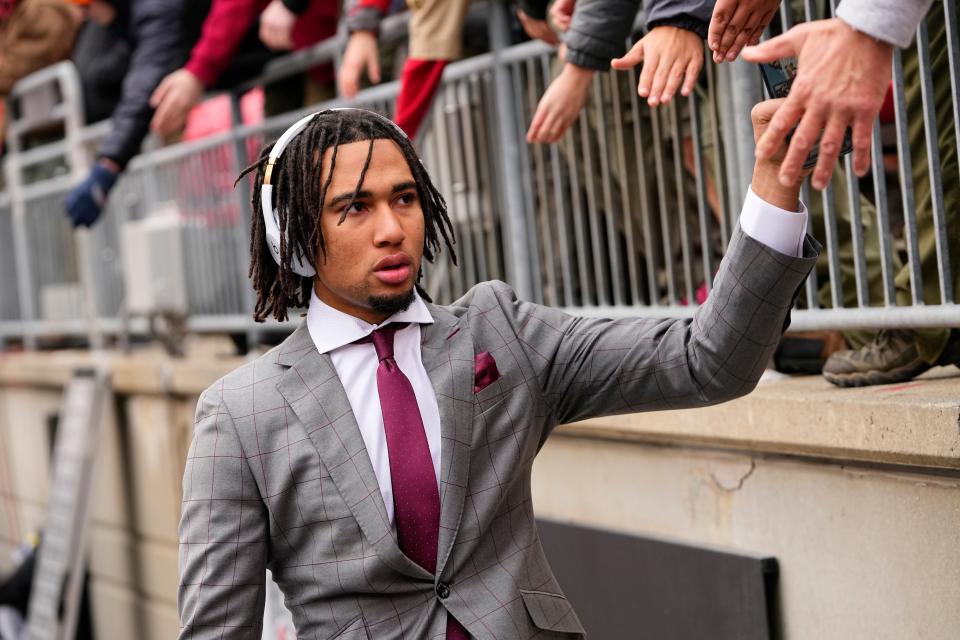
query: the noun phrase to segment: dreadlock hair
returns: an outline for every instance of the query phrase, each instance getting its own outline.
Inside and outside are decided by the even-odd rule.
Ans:
[[[257,295],[254,313],[255,322],[263,322],[269,315],[280,321],[287,319],[288,309],[308,306],[314,279],[294,273],[290,265],[291,256],[296,255],[315,269],[317,251],[325,252],[325,240],[321,232],[320,217],[336,164],[338,146],[369,139],[370,145],[353,197],[357,197],[370,164],[375,140],[386,139],[396,143],[406,160],[415,181],[425,223],[423,258],[432,263],[444,245],[456,265],[454,232],[443,197],[435,187],[408,137],[394,125],[375,113],[357,109],[320,111],[285,148],[272,170],[273,204],[280,230],[280,265],[275,261],[268,248],[261,204],[261,190],[272,142],[261,150],[258,160],[243,170],[236,181],[255,171],[251,202],[252,214],[249,276]],[[321,185],[321,163],[325,152],[333,147],[328,175]],[[431,300],[419,284],[422,268],[416,285],[421,297]],[[341,224],[354,200],[350,200],[340,220]]]

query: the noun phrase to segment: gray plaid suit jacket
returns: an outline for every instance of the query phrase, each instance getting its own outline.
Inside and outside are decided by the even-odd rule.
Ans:
[[[266,567],[271,569],[292,612],[300,639],[444,639],[447,611],[477,639],[575,638],[583,635],[581,624],[553,576],[538,539],[531,499],[531,466],[539,449],[557,424],[610,414],[703,406],[728,400],[752,391],[780,337],[796,292],[814,263],[819,246],[808,237],[803,258],[784,257],[737,230],[710,297],[692,320],[575,318],[553,309],[517,300],[509,286],[498,282],[480,284],[451,306],[430,306],[436,324],[422,327],[422,358],[437,395],[442,423],[441,518],[436,578],[402,555],[388,521],[374,472],[345,392],[328,356],[317,352],[304,323],[281,345],[215,383],[202,395],[183,482],[179,602],[183,639],[260,638]],[[474,393],[474,355],[486,351],[494,356],[501,378]]]

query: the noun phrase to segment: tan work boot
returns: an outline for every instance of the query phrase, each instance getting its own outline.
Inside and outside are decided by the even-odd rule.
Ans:
[[[932,365],[921,358],[916,348],[913,331],[901,329],[879,330],[874,340],[857,350],[846,350],[833,353],[824,365],[823,374],[826,379],[836,385],[844,387],[854,387],[902,382],[909,380],[930,369]]]

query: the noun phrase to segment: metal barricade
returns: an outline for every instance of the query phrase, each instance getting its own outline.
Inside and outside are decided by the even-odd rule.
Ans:
[[[455,268],[444,254],[426,273],[427,290],[436,300],[452,300],[478,282],[505,278],[505,267],[502,252],[502,232],[497,195],[495,155],[489,133],[493,129],[491,101],[492,76],[489,72],[460,69],[461,73],[451,74],[441,91],[420,146],[424,163],[440,191],[445,196],[457,240],[458,264]]]
[[[522,146],[519,167],[531,255],[532,298],[581,314],[611,316],[646,315],[690,316],[705,297],[740,209],[752,169],[753,138],[748,109],[763,96],[757,67],[739,62],[716,67],[708,62],[695,95],[653,110],[636,100],[636,73],[598,74],[578,121],[558,145]],[[826,247],[793,315],[793,329],[960,327],[960,306],[955,304],[958,276],[960,184],[956,160],[960,134],[958,126],[958,54],[956,1],[937,2],[918,31],[915,45],[895,56],[893,88],[896,123],[875,126],[872,174],[865,189],[853,172],[851,156],[840,162],[830,187],[821,193],[805,187],[803,197],[811,212],[811,230]],[[531,49],[507,64],[514,81],[514,112],[521,128],[530,122],[539,99],[552,76],[552,52]],[[782,4],[776,31],[800,21],[830,16],[833,6],[809,0]]]
[[[13,220],[9,197],[5,194],[0,194],[0,274],[4,274],[0,279],[0,323],[5,322],[16,321],[20,319],[20,305],[19,296],[16,285],[16,265],[14,257]]]
[[[597,74],[579,120],[557,145],[527,145],[522,138],[557,64],[554,51],[538,41],[506,46],[508,12],[502,3],[489,4],[490,53],[448,65],[437,100],[416,146],[447,203],[457,237],[458,267],[443,257],[426,271],[426,289],[437,302],[451,302],[479,281],[502,278],[514,285],[521,297],[587,315],[690,316],[707,295],[737,219],[752,169],[753,140],[748,108],[762,96],[759,75],[754,65],[707,65],[694,95],[652,110],[636,95],[637,71]],[[34,337],[48,333],[109,334],[124,330],[124,224],[173,213],[179,224],[189,326],[197,331],[256,331],[251,316],[253,293],[247,280],[250,205],[249,182],[232,185],[241,168],[297,118],[317,108],[347,104],[337,100],[208,138],[146,153],[133,160],[111,197],[109,208],[80,251],[62,216],[62,198],[85,156],[105,125],[84,128],[64,142],[9,154],[6,174],[21,176],[0,199],[0,337]],[[955,304],[960,238],[957,151],[960,146],[960,78],[956,0],[938,1],[912,48],[895,57],[893,91],[896,123],[875,128],[871,187],[862,188],[847,157],[839,166],[830,187],[821,193],[805,188],[802,197],[811,210],[811,230],[826,246],[819,267],[806,284],[794,316],[793,328],[960,327],[960,306]],[[364,90],[353,104],[391,115],[398,85],[390,83]],[[816,1],[784,2],[773,31],[816,16]],[[47,162],[58,154],[68,159],[66,175],[24,179],[23,165]],[[329,41],[311,51],[313,63],[334,58],[340,49]]]

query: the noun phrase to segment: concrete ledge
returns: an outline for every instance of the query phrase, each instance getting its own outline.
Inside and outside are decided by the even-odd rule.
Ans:
[[[703,409],[636,414],[591,420],[562,427],[556,433],[567,436],[721,447],[752,451],[960,470],[960,372],[954,367],[938,368],[907,384],[848,389],[834,387],[818,376],[783,378],[762,383],[754,393],[733,402]],[[110,367],[115,391],[120,394],[174,396],[186,399],[191,406],[204,388],[245,361],[241,358],[218,355],[222,347],[212,343],[201,346],[186,359],[172,359],[157,351],[101,354],[99,361]],[[62,388],[74,368],[94,364],[97,356],[79,351],[0,354],[0,387]]]
[[[191,358],[173,359],[161,352],[152,350],[127,354],[111,352],[103,354],[93,354],[87,351],[65,351],[8,353],[0,354],[0,386],[12,385],[36,387],[64,387],[75,368],[102,365],[110,368],[112,385],[115,391],[123,394],[178,395],[198,396],[211,383],[244,363],[244,358],[219,356],[215,353],[200,353]]]
[[[764,382],[750,395],[729,403],[702,409],[634,414],[590,420],[561,427],[556,433],[568,436],[663,443],[708,445],[754,451],[960,470],[960,372],[954,367],[939,367],[910,383],[841,390],[819,377],[793,377]]]

